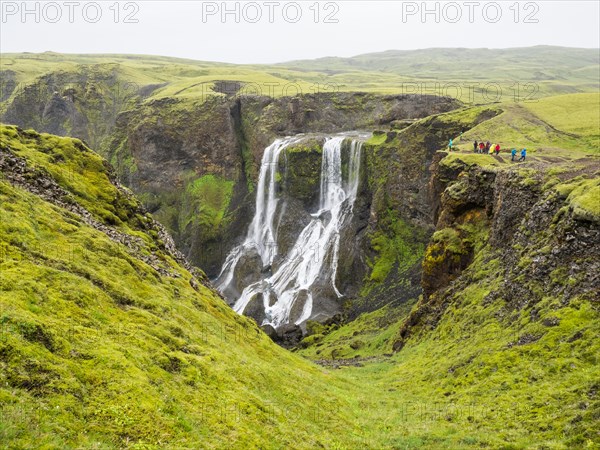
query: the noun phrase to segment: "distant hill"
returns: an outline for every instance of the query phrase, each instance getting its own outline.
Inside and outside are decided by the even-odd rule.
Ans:
[[[276,96],[328,91],[359,91],[392,94],[409,92],[406,82],[426,82],[420,89],[429,93],[438,93],[435,83],[452,82],[466,83],[478,93],[488,83],[496,83],[502,87],[504,97],[514,94],[518,82],[521,90],[530,89],[529,93],[537,98],[550,95],[597,91],[600,87],[600,55],[598,49],[539,46],[523,48],[503,49],[488,49],[440,48],[406,51],[394,50],[360,55],[349,58],[329,57],[312,60],[293,61],[270,65],[237,65],[149,55],[77,54],[42,53],[0,54],[0,111],[5,107],[16,85],[26,86],[42,76],[57,72],[75,74],[97,67],[103,71],[112,70],[124,81],[150,87],[153,97],[172,97],[200,99],[206,94],[205,88],[217,81],[236,81],[244,85],[253,85],[245,92]],[[441,94],[460,97],[462,101],[469,100],[466,92],[458,93],[452,89],[442,89]],[[485,99],[475,99],[474,103],[486,103]],[[536,85],[526,87],[527,82]],[[285,89],[293,84],[294,89]]]
[[[501,80],[512,78],[516,81],[553,81],[598,83],[600,68],[600,52],[596,49],[571,48],[547,46],[501,49],[434,48],[419,50],[390,50],[382,52],[364,54],[348,58],[329,57],[313,60],[291,61],[280,65],[287,68],[303,71],[322,71],[330,73],[354,71],[380,71],[398,74],[408,77],[448,80],[456,79],[467,80]]]

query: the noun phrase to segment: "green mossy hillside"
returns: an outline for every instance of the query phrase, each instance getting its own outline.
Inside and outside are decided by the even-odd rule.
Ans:
[[[111,168],[101,157],[87,148],[80,140],[37,133],[31,130],[23,131],[15,127],[1,126],[0,131],[0,147],[9,149],[19,156],[26,159],[33,170],[40,169],[46,172],[63,188],[71,193],[77,202],[103,223],[131,230],[140,226],[140,221],[147,220],[134,214],[136,207],[140,205],[125,188],[118,188],[112,183],[115,179]]]
[[[274,345],[251,320],[236,314],[217,295],[171,256],[147,227],[137,227],[135,218],[119,214],[119,209],[130,210],[121,202],[120,189],[110,184],[108,168],[96,154],[75,141],[2,126],[2,179],[0,183],[0,437],[9,448],[217,448],[226,445],[241,448],[310,448],[335,446],[351,419],[338,383],[322,369]],[[101,223],[84,217],[49,190],[63,193],[46,180],[49,174],[80,207],[88,207],[92,217],[101,219],[109,212],[119,219]],[[135,249],[114,240],[124,234],[140,239]],[[154,254],[166,270],[158,271],[140,257]],[[34,193],[38,182],[48,184],[47,197]],[[23,171],[15,162],[20,158],[37,171]]]
[[[584,171],[579,163],[526,170],[503,165],[498,168],[441,159],[435,176],[444,180],[437,230],[430,239],[423,260],[423,294],[410,313],[391,305],[338,327],[315,327],[299,352],[339,371],[348,382],[359,383],[367,377],[371,381],[363,387],[361,424],[375,424],[368,446],[419,448],[597,448],[600,444],[597,424],[600,417],[600,360],[598,294],[598,218],[594,215],[600,171],[598,165],[588,160]],[[448,445],[450,434],[457,440]],[[550,182],[558,176],[561,182]]]

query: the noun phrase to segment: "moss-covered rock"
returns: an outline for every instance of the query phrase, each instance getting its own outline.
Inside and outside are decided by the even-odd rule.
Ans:
[[[280,161],[280,171],[283,175],[282,192],[286,197],[288,196],[299,200],[303,203],[306,209],[313,209],[317,206],[319,197],[321,176],[323,138],[315,138],[313,139],[303,140],[301,143],[289,146],[286,150]]]
[[[359,298],[348,305],[351,317],[361,312],[374,310],[388,303],[398,304],[404,302],[414,303],[421,292],[421,261],[425,254],[425,247],[440,213],[440,197],[446,186],[441,180],[445,178],[454,179],[465,167],[465,163],[437,166],[446,154],[438,151],[446,147],[448,139],[457,137],[460,133],[496,116],[500,111],[494,108],[476,107],[438,115],[414,122],[400,131],[376,131],[364,145],[370,201],[369,222],[364,250],[369,259],[370,272]],[[458,216],[475,205],[483,205],[490,191],[467,190],[464,185],[457,181],[446,193],[446,204],[454,200],[454,210],[447,205],[444,211],[451,211]],[[476,192],[481,200],[464,198],[464,194]],[[433,170],[438,176],[432,180],[431,175]],[[445,267],[440,266],[435,270],[443,272]],[[456,217],[452,216],[447,219],[451,221]]]

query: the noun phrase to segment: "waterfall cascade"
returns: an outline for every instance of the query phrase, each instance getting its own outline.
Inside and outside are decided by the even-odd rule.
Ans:
[[[311,217],[310,221],[299,234],[293,247],[284,255],[279,254],[277,243],[278,216],[285,210],[277,193],[278,173],[280,155],[285,148],[300,141],[302,137],[279,139],[264,150],[257,189],[256,210],[244,242],[230,252],[216,281],[217,288],[225,294],[234,279],[236,267],[243,255],[252,252],[258,253],[264,268],[270,268],[278,257],[277,267],[258,281],[246,286],[235,300],[234,311],[243,313],[249,302],[261,294],[266,318],[262,324],[268,323],[276,327],[290,322],[290,313],[295,302],[303,302],[301,314],[292,321],[299,324],[309,319],[313,310],[313,289],[317,283],[328,283],[338,297],[342,296],[336,285],[336,280],[340,248],[340,232],[350,221],[359,186],[360,164],[362,142],[352,138],[348,160],[347,176],[342,175],[342,145],[347,136],[336,136],[328,138],[323,145],[320,184],[319,208]]]

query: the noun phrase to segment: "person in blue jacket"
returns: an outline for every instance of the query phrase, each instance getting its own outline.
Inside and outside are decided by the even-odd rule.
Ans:
[[[519,161],[525,161],[526,157],[526,148],[523,148],[521,151],[521,159],[520,157]]]
[[[515,161],[516,156],[517,152],[517,151],[514,147],[511,152],[511,161]]]
[[[451,138],[449,141],[449,151],[452,151],[453,147],[453,141]]]

